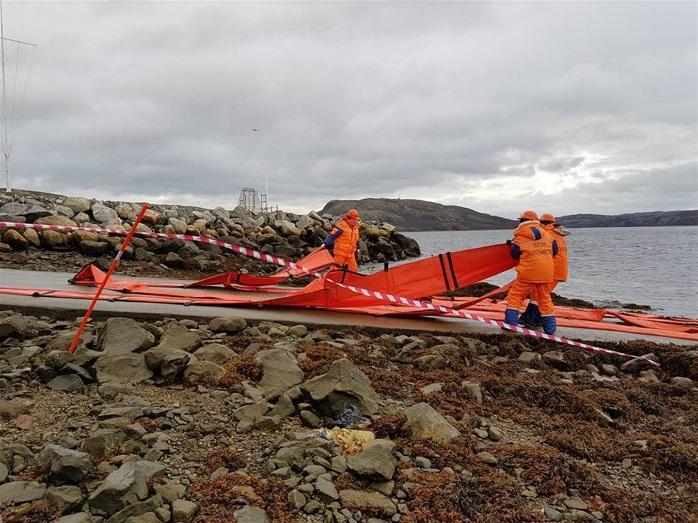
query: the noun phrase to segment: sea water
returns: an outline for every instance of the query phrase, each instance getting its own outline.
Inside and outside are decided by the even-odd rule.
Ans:
[[[698,318],[698,226],[676,227],[642,227],[569,229],[570,235],[566,237],[569,251],[569,280],[559,285],[555,292],[568,298],[580,298],[594,303],[599,306],[610,306],[619,302],[651,306],[654,313]],[[423,256],[504,242],[512,237],[512,230],[490,230],[486,231],[441,231],[404,233],[419,242]],[[505,284],[516,276],[512,270],[487,280],[495,284]]]

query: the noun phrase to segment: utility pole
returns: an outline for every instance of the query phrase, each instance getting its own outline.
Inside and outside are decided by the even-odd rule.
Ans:
[[[0,0],[0,41],[2,69],[2,108],[1,115],[3,123],[2,150],[3,148],[4,164],[3,164],[5,175],[5,191],[10,194],[11,191],[11,187],[9,179],[9,150],[8,133],[6,107],[6,89],[5,66],[5,49],[4,26],[2,4],[2,0]]]
[[[3,158],[3,168],[5,175],[5,191],[8,193],[12,192],[9,175],[9,163],[12,146],[8,126],[6,76],[5,71],[6,67],[5,58],[5,41],[15,42],[18,46],[23,45],[31,46],[36,50],[36,44],[4,37],[3,1],[0,0],[0,54],[2,85],[2,96],[0,100],[0,117],[2,120],[2,139],[1,139]],[[18,122],[27,87],[34,56],[33,53],[27,76],[24,91],[16,117]],[[17,127],[16,123],[12,131],[14,136]],[[17,69],[15,75],[15,88],[17,81]],[[15,116],[14,105],[13,102],[13,120]],[[18,48],[17,60],[19,63],[19,50]],[[18,94],[14,92],[14,97]]]

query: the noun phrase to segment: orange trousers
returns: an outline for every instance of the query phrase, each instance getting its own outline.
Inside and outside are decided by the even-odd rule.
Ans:
[[[554,308],[550,293],[551,291],[551,283],[534,283],[521,281],[517,279],[512,285],[507,295],[506,305],[508,309],[522,310],[526,299],[530,296],[533,301],[537,302],[541,316],[551,316],[555,314]]]
[[[341,266],[347,265],[349,269],[355,272],[358,272],[358,265],[356,261],[356,258],[354,254],[349,255],[335,254],[334,259],[335,263]]]

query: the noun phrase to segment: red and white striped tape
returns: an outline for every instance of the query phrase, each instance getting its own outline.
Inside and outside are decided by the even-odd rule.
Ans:
[[[635,358],[639,356],[603,348],[525,328],[510,325],[501,321],[493,320],[469,313],[463,310],[451,308],[422,301],[343,284],[330,279],[325,279],[330,283],[354,293],[374,298],[389,304],[415,307],[435,312],[442,315],[470,320],[516,332],[527,336],[539,338],[596,352],[628,358]],[[289,260],[263,253],[253,249],[224,242],[203,236],[183,234],[136,231],[136,234],[141,236],[183,240],[213,244],[251,258],[288,268],[294,268],[300,270],[306,274],[319,278],[322,274],[308,270]],[[0,228],[29,228],[41,230],[52,230],[64,232],[84,231],[104,234],[127,235],[128,231],[92,227],[33,224],[0,221]],[[655,367],[660,367],[659,363],[644,357],[640,355]]]

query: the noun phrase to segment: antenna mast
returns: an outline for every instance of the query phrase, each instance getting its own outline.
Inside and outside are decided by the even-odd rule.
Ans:
[[[1,113],[3,124],[3,128],[2,145],[4,161],[3,166],[5,174],[5,191],[9,193],[11,189],[9,178],[9,161],[8,138],[7,118],[6,109],[6,90],[5,67],[5,50],[4,27],[2,4],[2,0],[0,0],[0,40],[2,76],[2,98]]]
[[[2,139],[3,167],[5,175],[5,191],[10,194],[11,188],[9,174],[9,161],[13,144],[11,143],[10,132],[8,128],[7,95],[6,77],[5,46],[6,41],[14,42],[18,46],[17,61],[17,66],[19,62],[19,46],[22,45],[32,46],[36,51],[36,44],[4,37],[4,31],[3,2],[0,0],[0,53],[2,84],[2,92],[0,116],[2,120]],[[34,55],[32,54],[31,61],[27,75],[26,82],[18,110],[16,114],[14,100],[12,106],[12,118],[17,121],[13,126],[12,130],[13,140],[18,126],[19,118],[27,88],[33,62]],[[15,72],[15,89],[17,81],[16,79],[17,73],[17,69]],[[17,95],[16,91],[13,96]]]

